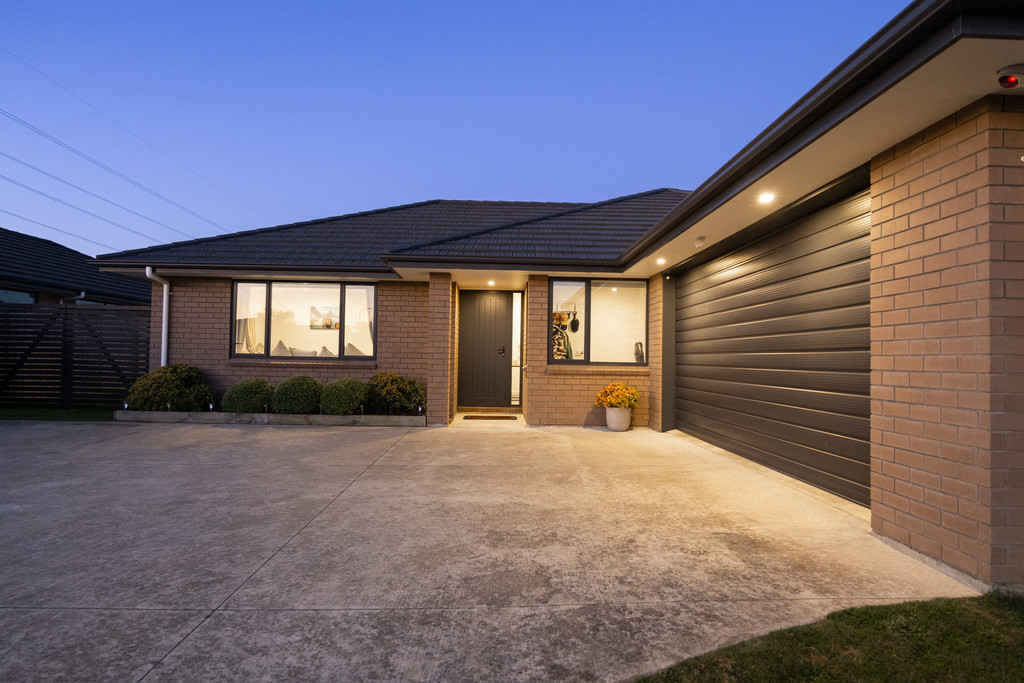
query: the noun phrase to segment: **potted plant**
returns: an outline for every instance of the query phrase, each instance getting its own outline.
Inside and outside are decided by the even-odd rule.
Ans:
[[[598,394],[594,405],[606,408],[606,424],[611,431],[625,431],[629,429],[631,418],[631,410],[638,404],[639,396],[638,390],[619,382],[612,382]]]

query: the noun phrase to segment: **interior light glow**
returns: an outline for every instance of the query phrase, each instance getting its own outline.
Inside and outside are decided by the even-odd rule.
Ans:
[[[774,194],[769,192],[765,192],[758,196],[758,201],[763,204],[771,203],[775,198]]]

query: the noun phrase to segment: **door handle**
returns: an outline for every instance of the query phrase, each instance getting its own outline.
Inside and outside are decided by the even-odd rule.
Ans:
[[[504,345],[497,350],[499,354],[503,357],[505,357],[506,352],[506,348]]]

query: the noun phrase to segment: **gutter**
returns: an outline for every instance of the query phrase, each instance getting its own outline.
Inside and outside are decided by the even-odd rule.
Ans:
[[[168,346],[169,313],[170,281],[155,275],[152,266],[146,266],[145,273],[148,279],[163,284],[162,314],[161,331],[161,367],[167,366]]]

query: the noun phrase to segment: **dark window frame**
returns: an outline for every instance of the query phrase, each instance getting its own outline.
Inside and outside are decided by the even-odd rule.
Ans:
[[[547,351],[547,362],[554,365],[587,366],[645,367],[649,365],[650,319],[650,300],[649,281],[644,279],[618,278],[548,277],[548,299],[545,331]],[[615,281],[644,284],[644,359],[643,363],[614,361],[591,361],[592,285],[594,281],[603,282],[611,282]],[[583,282],[585,290],[584,321],[584,359],[557,359],[553,357],[553,348],[551,331],[553,292],[555,284],[562,282]]]
[[[323,281],[309,282],[303,281],[246,279],[232,281],[230,320],[229,358],[258,359],[264,358],[279,361],[322,362],[353,361],[377,361],[378,309],[379,287],[377,282],[340,281]],[[271,306],[273,287],[274,283],[293,285],[320,285],[325,284],[340,285],[340,318],[342,323],[339,327],[339,354],[333,357],[315,356],[272,356],[270,352],[271,328],[272,317]],[[252,354],[236,352],[237,310],[238,284],[266,284],[266,291],[264,305],[265,316],[264,339],[264,352]],[[345,286],[373,287],[373,318],[371,328],[371,337],[373,348],[373,355],[345,355],[345,327],[344,322],[346,314]]]

